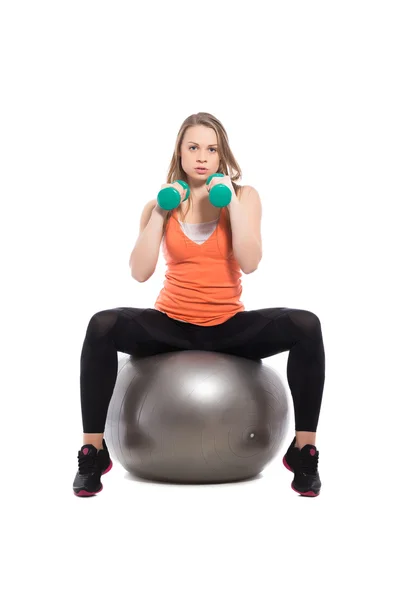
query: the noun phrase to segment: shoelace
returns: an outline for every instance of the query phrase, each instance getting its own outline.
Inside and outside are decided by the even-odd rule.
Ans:
[[[93,472],[96,468],[96,463],[97,455],[90,455],[92,454],[85,455],[79,451],[78,458],[79,474],[87,474]]]
[[[313,456],[309,454],[305,457],[300,455],[300,468],[301,472],[308,475],[315,475],[318,469],[318,464],[319,454],[318,452]]]

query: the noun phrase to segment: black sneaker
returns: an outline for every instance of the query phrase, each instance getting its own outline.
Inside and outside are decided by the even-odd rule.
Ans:
[[[104,449],[99,452],[99,458],[101,462],[102,466],[102,475],[108,473],[111,469],[113,465],[112,461],[109,454],[105,439],[103,437],[103,448]]]
[[[318,466],[319,452],[314,445],[306,444],[299,452],[299,459],[294,469],[294,478],[291,485],[292,489],[303,496],[314,497],[319,495],[321,486],[321,483],[318,471]]]
[[[103,449],[98,450],[91,444],[84,445],[78,453],[78,470],[73,483],[73,489],[75,496],[84,497],[92,496],[101,491],[103,488],[100,477],[111,469],[113,465],[104,438],[103,441]]]
[[[299,455],[300,449],[295,447],[296,437],[295,436],[286,453],[282,461],[284,465],[289,471],[294,472],[299,459]]]

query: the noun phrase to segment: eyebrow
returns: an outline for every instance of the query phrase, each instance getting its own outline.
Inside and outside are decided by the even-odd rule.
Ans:
[[[196,145],[200,145],[198,143],[189,141],[186,143],[191,143]],[[212,144],[207,147],[216,146],[217,146],[217,144]]]

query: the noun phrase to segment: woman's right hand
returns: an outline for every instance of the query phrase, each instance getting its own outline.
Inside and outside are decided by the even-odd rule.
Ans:
[[[177,182],[173,182],[175,183],[171,183],[163,184],[160,189],[160,190],[165,188],[172,187],[176,189],[179,192],[180,196],[181,202],[183,202],[186,195],[186,191],[184,187]]]

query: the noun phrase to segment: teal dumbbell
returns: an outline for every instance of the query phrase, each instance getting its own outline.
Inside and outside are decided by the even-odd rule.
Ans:
[[[223,207],[229,204],[231,200],[232,193],[230,188],[223,184],[217,184],[210,190],[209,199],[212,204],[217,207]],[[208,186],[213,177],[224,177],[224,175],[220,173],[214,173],[207,178],[206,183]]]
[[[167,187],[160,190],[158,194],[157,199],[158,204],[162,209],[166,210],[170,210],[174,209],[179,206],[181,200],[181,196],[179,192],[176,188],[171,187]],[[187,200],[190,194],[190,190],[188,185],[185,181],[177,180],[173,183],[179,183],[186,191],[183,201]]]

